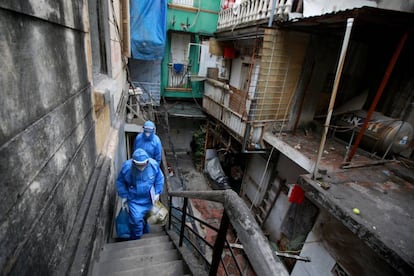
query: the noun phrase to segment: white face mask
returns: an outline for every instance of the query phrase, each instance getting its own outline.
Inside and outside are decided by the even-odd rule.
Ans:
[[[146,137],[150,137],[151,133],[147,132],[144,133]]]

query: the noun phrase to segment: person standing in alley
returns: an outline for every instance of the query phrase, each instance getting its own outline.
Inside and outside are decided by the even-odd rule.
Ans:
[[[161,164],[162,154],[162,145],[160,139],[156,134],[156,130],[155,125],[152,121],[146,121],[143,126],[143,132],[137,135],[134,144],[133,150],[140,148],[144,149],[152,159],[156,160],[159,165]]]
[[[122,204],[127,206],[129,210],[129,222],[131,233],[131,239],[140,239],[143,234],[149,232],[149,225],[145,222],[145,217],[152,207],[154,202],[159,199],[160,194],[163,192],[164,182],[164,176],[159,166],[155,160],[149,157],[144,149],[139,148],[134,151],[132,158],[124,162],[121,170],[117,178],[116,183],[118,194],[122,201]]]

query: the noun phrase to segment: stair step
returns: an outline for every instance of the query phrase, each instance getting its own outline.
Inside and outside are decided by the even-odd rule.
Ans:
[[[174,249],[174,246],[172,242],[163,242],[158,244],[155,247],[152,243],[152,245],[147,245],[136,247],[120,249],[117,248],[112,250],[106,250],[104,249],[101,253],[100,262],[103,262],[105,260],[111,260],[121,258],[126,258],[134,256],[143,255],[159,254],[161,252],[166,251],[164,250]]]
[[[126,248],[128,248],[142,246],[160,243],[162,242],[166,242],[170,241],[169,237],[168,236],[164,234],[165,235],[148,237],[142,239],[136,240],[125,241],[123,242],[109,243],[104,246],[105,250],[115,250],[119,249],[122,250]]]
[[[141,239],[145,239],[154,237],[165,236],[165,232],[159,232],[157,233],[152,233],[144,234],[141,238]]]
[[[143,268],[148,266],[152,266],[168,262],[169,262],[181,259],[177,249],[170,249],[172,250],[167,250],[158,254],[150,255],[142,255],[134,256],[126,258],[118,259],[114,259],[110,262],[102,262],[99,268],[98,273],[94,273],[94,275],[102,275],[107,274],[113,272],[119,272],[126,271]]]
[[[182,260],[178,260],[169,262],[142,268],[133,269],[126,271],[114,272],[109,275],[126,276],[146,276],[150,275],[165,276],[181,276],[189,272],[185,264]]]
[[[158,233],[160,232],[165,233],[165,226],[160,224],[153,224],[155,225],[150,225],[150,233]]]

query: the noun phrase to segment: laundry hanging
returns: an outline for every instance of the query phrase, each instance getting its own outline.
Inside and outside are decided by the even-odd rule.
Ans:
[[[180,74],[182,73],[184,68],[184,64],[178,63],[174,63],[176,64],[173,64],[174,73],[176,74]]]

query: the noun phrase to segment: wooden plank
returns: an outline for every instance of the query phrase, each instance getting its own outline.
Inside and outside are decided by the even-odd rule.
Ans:
[[[265,132],[264,136],[264,140],[281,152],[281,153],[285,155],[294,162],[309,173],[313,171],[314,163],[314,162],[301,153],[273,135],[271,133]]]

